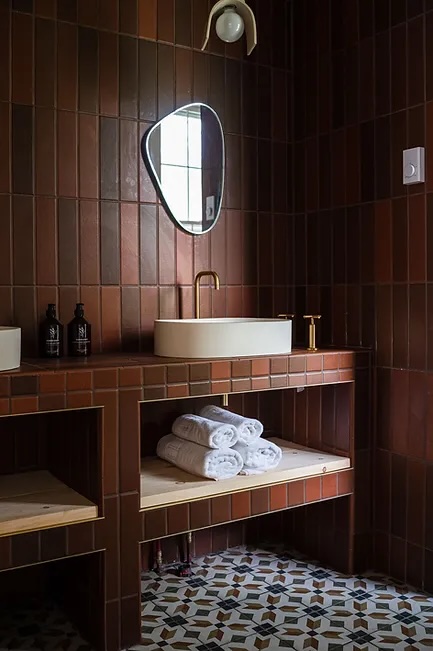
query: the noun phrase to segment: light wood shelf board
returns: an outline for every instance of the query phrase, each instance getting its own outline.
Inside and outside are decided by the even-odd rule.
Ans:
[[[221,495],[270,486],[308,477],[321,475],[351,468],[351,461],[349,457],[338,456],[304,447],[278,438],[269,438],[277,445],[282,448],[283,454],[282,460],[277,468],[259,475],[245,476],[237,476],[230,479],[217,481],[205,479],[186,472],[161,459],[155,457],[143,459],[141,466],[141,499],[140,503],[141,511],[169,505],[209,498]]]
[[[0,476],[0,536],[18,533],[98,518],[98,507],[93,503],[60,481],[47,471],[37,471],[31,472]]]

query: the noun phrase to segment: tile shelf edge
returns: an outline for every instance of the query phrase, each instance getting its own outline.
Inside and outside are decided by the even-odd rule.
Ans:
[[[193,366],[205,364],[241,363],[251,363],[263,360],[286,360],[299,359],[303,357],[311,359],[322,357],[346,355],[354,355],[362,353],[370,353],[369,349],[343,348],[325,348],[314,351],[309,351],[305,348],[295,348],[290,354],[280,355],[263,355],[243,357],[215,358],[192,359],[188,358],[168,358],[146,353],[142,353],[134,355],[121,353],[105,354],[95,354],[87,358],[64,358],[55,361],[41,358],[24,358],[19,368],[0,372],[0,377],[16,377],[35,374],[91,371],[127,368],[138,366],[144,367],[189,365]],[[339,368],[351,368],[351,364]],[[281,374],[275,371],[276,375]]]

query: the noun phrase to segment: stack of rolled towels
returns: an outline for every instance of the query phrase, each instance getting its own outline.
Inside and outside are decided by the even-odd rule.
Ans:
[[[257,419],[245,417],[210,404],[201,410],[200,415],[188,414],[178,417],[173,424],[172,433],[160,439],[157,448],[157,456],[190,473],[215,480],[228,479],[239,474],[244,475],[260,474],[278,466],[282,457],[282,450],[272,442],[261,438],[263,426]]]

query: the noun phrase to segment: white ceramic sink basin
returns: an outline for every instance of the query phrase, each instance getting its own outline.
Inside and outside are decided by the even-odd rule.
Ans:
[[[4,371],[14,369],[20,367],[21,357],[21,329],[16,327],[0,327],[0,371]]]
[[[292,324],[291,320],[273,319],[235,318],[217,318],[211,319],[155,320],[155,355],[176,358],[189,358],[198,359],[287,354],[291,352],[292,344]]]

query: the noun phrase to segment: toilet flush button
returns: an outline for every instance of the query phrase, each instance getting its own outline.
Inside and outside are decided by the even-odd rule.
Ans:
[[[423,147],[417,147],[403,151],[403,183],[408,184],[421,183],[425,181],[425,151]]]

